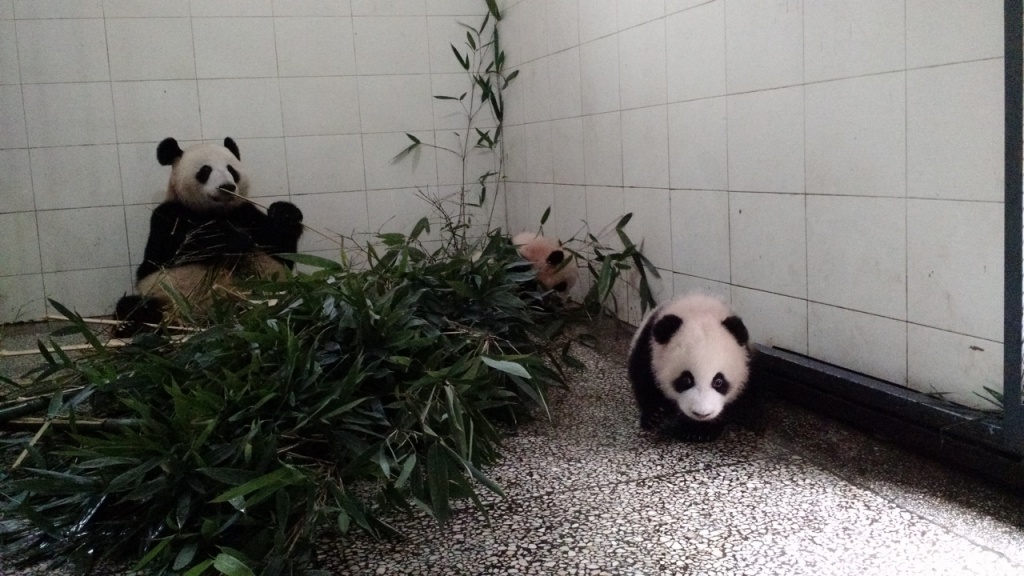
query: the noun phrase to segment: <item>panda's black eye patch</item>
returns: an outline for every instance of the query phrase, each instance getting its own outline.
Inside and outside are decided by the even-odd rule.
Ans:
[[[563,281],[558,284],[554,286],[554,290],[558,292],[564,292],[568,289],[567,283]]]
[[[695,382],[692,373],[688,371],[684,371],[673,383],[673,386],[676,391],[681,393],[695,386]]]
[[[731,386],[722,373],[717,373],[712,381],[712,388],[716,391],[723,395],[727,394]]]
[[[206,183],[208,180],[212,172],[212,168],[208,165],[204,165],[195,175],[197,181],[201,183]]]
[[[231,175],[233,179],[236,183],[239,181],[240,176],[238,172],[233,166],[229,165],[228,164],[227,169],[228,171]]]
[[[557,266],[563,262],[565,258],[564,254],[562,250],[556,250],[551,252],[546,259],[547,263],[553,266]]]

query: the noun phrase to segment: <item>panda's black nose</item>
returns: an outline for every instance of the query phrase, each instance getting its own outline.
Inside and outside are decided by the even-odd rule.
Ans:
[[[219,186],[218,189],[230,192],[235,192],[236,190],[236,185],[234,184],[227,183]]]

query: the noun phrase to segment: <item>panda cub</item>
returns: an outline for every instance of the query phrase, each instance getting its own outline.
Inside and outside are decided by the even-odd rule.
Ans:
[[[530,232],[521,232],[513,237],[512,242],[516,247],[521,257],[529,262],[535,270],[537,283],[545,290],[552,290],[564,297],[575,284],[578,277],[578,268],[574,257],[561,247],[560,243],[554,239]]]
[[[648,430],[660,426],[661,430],[687,441],[712,441],[723,431],[726,414],[741,404],[737,402],[747,391],[750,356],[748,331],[741,319],[732,313],[725,303],[712,296],[694,293],[677,297],[651,311],[634,336],[628,360],[628,374],[639,409],[641,429]]]
[[[266,278],[280,274],[293,263],[278,259],[274,255],[295,252],[302,232],[302,212],[290,202],[274,202],[265,213],[242,198],[249,194],[249,180],[240,161],[240,151],[232,138],[225,138],[222,145],[203,143],[193,145],[183,150],[174,138],[166,138],[157,146],[157,160],[162,165],[171,167],[165,201],[153,211],[143,261],[137,269],[137,294],[121,298],[116,307],[115,318],[124,322],[117,332],[117,336],[127,336],[139,330],[138,322],[157,324],[175,313],[173,292],[185,298],[193,312],[202,314],[207,307],[215,285],[230,286],[235,278],[255,277]]]

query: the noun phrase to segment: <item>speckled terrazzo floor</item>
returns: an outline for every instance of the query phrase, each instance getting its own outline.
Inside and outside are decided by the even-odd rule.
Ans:
[[[472,506],[459,505],[451,523],[442,529],[425,516],[398,517],[392,523],[406,534],[404,539],[378,542],[359,534],[349,541],[325,540],[319,544],[323,567],[335,574],[414,574],[435,576],[473,574],[572,575],[876,575],[935,574],[1024,575],[1024,498],[786,403],[769,400],[769,429],[763,437],[735,427],[713,444],[682,444],[641,436],[623,370],[627,333],[607,337],[598,350],[575,348],[588,370],[574,375],[570,391],[554,393],[550,403],[554,423],[534,422],[506,441],[503,461],[489,472],[506,491],[505,499],[484,495],[490,523]]]

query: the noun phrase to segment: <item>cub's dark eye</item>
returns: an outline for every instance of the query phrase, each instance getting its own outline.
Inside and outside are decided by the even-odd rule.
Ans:
[[[684,371],[673,383],[673,387],[678,392],[682,392],[693,387],[695,383],[693,376],[689,371]]]
[[[233,166],[229,165],[227,167],[228,172],[229,172],[236,183],[239,181],[240,176],[238,172]]]
[[[729,389],[729,383],[720,372],[715,377],[712,382],[712,388],[723,395],[727,393]]]
[[[208,165],[204,165],[196,174],[196,180],[201,183],[206,183],[208,180],[212,172],[212,168]]]
[[[567,289],[567,283],[565,282],[561,282],[554,287],[554,290],[558,292],[565,292]]]

